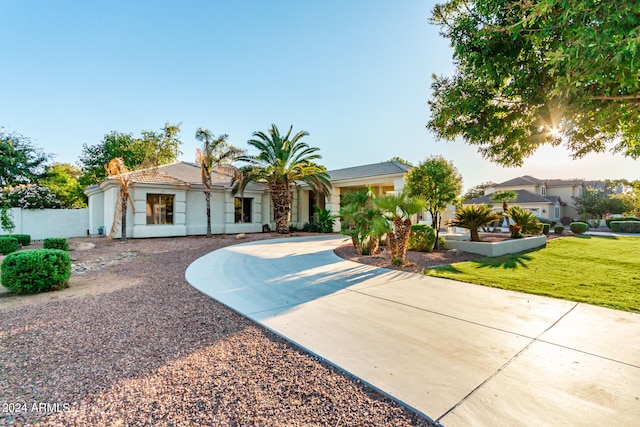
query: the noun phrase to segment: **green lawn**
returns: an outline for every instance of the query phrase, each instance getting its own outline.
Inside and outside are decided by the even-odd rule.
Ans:
[[[579,237],[566,237],[550,241],[545,248],[522,253],[490,258],[486,258],[439,267],[425,271],[426,275],[442,277],[494,287],[559,298],[634,312],[640,312],[640,237],[601,237],[581,236]]]

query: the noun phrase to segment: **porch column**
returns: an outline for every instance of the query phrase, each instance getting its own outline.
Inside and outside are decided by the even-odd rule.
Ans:
[[[333,187],[329,195],[326,199],[325,208],[330,211],[332,215],[339,215],[340,205],[340,188]],[[335,232],[339,232],[341,227],[339,219],[335,219],[333,231]]]

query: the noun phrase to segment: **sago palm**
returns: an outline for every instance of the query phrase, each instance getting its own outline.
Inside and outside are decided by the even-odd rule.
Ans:
[[[267,133],[256,131],[247,143],[258,150],[258,154],[241,158],[255,168],[254,181],[265,180],[270,189],[275,218],[277,232],[283,234],[289,234],[289,216],[291,208],[292,189],[298,182],[308,184],[316,194],[328,195],[331,185],[324,168],[313,162],[322,158],[318,153],[319,148],[311,147],[300,140],[309,134],[301,130],[292,136],[292,125],[286,135],[281,135],[277,127],[273,124]]]
[[[196,139],[204,144],[201,148],[196,148],[196,161],[201,169],[201,176],[206,202],[207,227],[206,232],[207,237],[211,237],[211,204],[212,172],[217,168],[223,165],[229,165],[243,154],[243,151],[237,147],[231,146],[226,142],[228,135],[224,134],[216,137],[208,130],[200,128],[196,132]]]
[[[537,214],[524,209],[519,206],[511,206],[506,213],[507,217],[513,220],[514,224],[508,226],[510,227],[511,237],[516,238],[522,237],[522,233],[533,234],[540,234],[542,229],[540,221],[537,220]]]
[[[467,205],[454,211],[454,218],[448,222],[449,226],[464,228],[470,230],[470,237],[471,241],[480,241],[479,236],[478,229],[500,219],[500,215],[492,211],[492,208],[487,205],[482,204],[478,205]]]
[[[415,214],[422,211],[426,203],[423,198],[409,196],[409,192],[406,187],[401,193],[381,196],[376,199],[376,204],[385,214],[392,223],[393,228],[389,235],[389,247],[391,254],[393,264],[398,265],[404,265],[406,262],[406,252],[411,230],[411,217]]]

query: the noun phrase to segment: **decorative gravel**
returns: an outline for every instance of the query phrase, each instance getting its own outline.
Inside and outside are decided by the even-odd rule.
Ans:
[[[0,309],[0,425],[103,426],[182,426],[193,425],[240,426],[429,426],[427,421],[323,362],[299,349],[190,287],[184,279],[184,271],[192,261],[212,250],[239,242],[232,236],[210,238],[188,238],[131,240],[123,244],[97,239],[86,239],[97,245],[93,250],[73,253],[75,268],[70,287],[60,293],[73,291],[75,280],[84,280],[98,288],[96,292],[63,299],[26,296],[34,302],[18,307]],[[269,234],[247,235],[247,241],[273,237]]]

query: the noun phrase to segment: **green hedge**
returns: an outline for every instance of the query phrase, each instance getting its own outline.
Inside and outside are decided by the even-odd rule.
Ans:
[[[612,231],[616,232],[631,233],[640,233],[640,221],[615,221],[611,223],[611,227]]]
[[[1,266],[2,274],[0,278],[2,285],[15,294],[31,294],[60,289],[67,286],[71,273],[71,263],[67,252],[56,249],[40,249],[17,252],[7,255]]]
[[[17,250],[19,246],[18,240],[14,237],[10,236],[4,236],[0,238],[0,254],[8,254],[13,252]]]
[[[436,235],[434,230],[431,226],[423,224],[416,225],[412,225],[408,245],[408,250],[412,251],[427,252],[431,252],[435,245]]]
[[[30,235],[24,234],[13,234],[11,237],[17,238],[19,245],[24,246],[29,246],[31,242],[31,238]]]
[[[570,224],[570,229],[573,233],[578,234],[582,234],[588,230],[589,229],[589,225],[583,222],[574,222]]]
[[[67,251],[69,250],[69,246],[65,238],[45,238],[43,242],[43,247],[46,249],[58,249],[62,250]]]
[[[635,217],[621,217],[619,218],[610,218],[605,220],[607,227],[613,230],[612,225],[612,223],[622,221],[640,221],[640,219]]]
[[[555,226],[554,229],[555,234],[562,234],[562,233],[565,229],[565,227],[563,226]]]
[[[543,231],[542,231],[544,235],[548,235],[550,231],[550,224],[548,223],[543,223]]]

